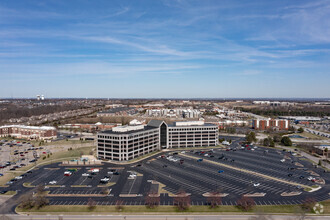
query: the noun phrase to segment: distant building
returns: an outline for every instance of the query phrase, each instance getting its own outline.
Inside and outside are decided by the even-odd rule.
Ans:
[[[133,113],[135,109],[136,108],[130,107],[117,107],[104,111],[102,111],[97,113],[97,117],[109,117],[117,115],[126,115],[130,113],[130,112]]]
[[[0,127],[0,136],[3,137],[7,137],[9,136],[18,138],[31,140],[32,139],[41,140],[45,140],[56,139],[57,137],[57,131],[55,127],[45,126],[39,126],[41,127],[35,126],[15,125],[6,125]]]
[[[223,120],[225,121],[220,121],[216,123],[219,125],[219,129],[223,129],[229,127],[238,127],[245,126],[249,125],[249,122],[248,121],[240,120]]]
[[[200,111],[196,109],[184,109],[179,108],[175,109],[148,109],[146,112],[147,116],[152,117],[160,117],[177,118],[198,118],[202,115]]]
[[[330,153],[330,145],[321,145],[319,146],[314,146],[314,149],[315,153],[319,154],[320,155],[329,157]]]
[[[136,123],[125,126],[121,126],[115,127],[110,130],[97,133],[97,155],[99,159],[115,160],[119,161],[128,160],[144,155],[163,148],[179,148],[215,146],[218,144],[218,126],[213,124],[206,124],[202,121],[186,122],[174,122],[173,124],[167,125],[164,121],[156,120],[152,120],[146,125]]]
[[[100,131],[110,129],[117,126],[117,124],[113,123],[102,123],[98,122],[94,124],[67,124],[59,126],[59,128],[66,129],[79,129],[86,130],[91,132],[96,131]]]
[[[288,120],[278,119],[256,119],[252,121],[252,128],[256,130],[266,130],[270,129],[277,130],[288,130],[289,128],[289,122]]]

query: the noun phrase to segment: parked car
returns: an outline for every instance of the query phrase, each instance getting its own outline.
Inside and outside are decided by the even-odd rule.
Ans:
[[[253,185],[256,187],[260,186],[260,183],[254,183]]]
[[[69,171],[65,171],[64,174],[64,176],[71,176],[72,174],[73,173]]]
[[[105,183],[109,182],[110,179],[107,177],[105,177],[100,180],[101,183]],[[130,176],[131,176],[131,175],[130,174]]]
[[[86,177],[91,175],[88,173],[84,173],[81,175]]]
[[[50,181],[49,183],[50,185],[54,185],[58,182],[54,180],[52,181]]]

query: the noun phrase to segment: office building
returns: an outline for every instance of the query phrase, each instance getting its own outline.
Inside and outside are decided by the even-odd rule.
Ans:
[[[120,126],[112,128],[112,130],[104,131],[97,134],[97,154],[99,159],[114,160],[120,161],[125,160],[129,160],[152,152],[163,148],[178,148],[199,147],[218,146],[218,126],[213,124],[207,124],[202,121],[186,122],[175,122],[172,124],[167,125],[164,121],[156,120],[151,120],[147,125],[143,125],[135,122],[135,123],[125,126]]]

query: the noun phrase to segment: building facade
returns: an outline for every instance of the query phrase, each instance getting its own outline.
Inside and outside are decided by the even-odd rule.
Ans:
[[[156,120],[152,120],[146,125],[137,125],[123,126],[112,128],[112,130],[104,131],[97,134],[97,154],[99,159],[114,160],[119,161],[130,160],[163,148],[180,148],[195,147],[218,146],[218,126],[213,124],[205,124],[201,121],[193,122],[176,122],[168,126],[164,121]]]
[[[97,134],[97,154],[99,159],[113,160],[117,161],[130,160],[137,157],[150,153],[159,149],[160,144],[159,137],[159,129],[154,127],[146,126],[125,126],[114,128],[111,130],[105,131]]]
[[[172,148],[193,147],[199,147],[214,146],[218,145],[218,126],[213,124],[206,124],[202,121],[197,121],[195,122],[176,122],[172,125],[168,125],[168,139],[167,148]]]
[[[256,130],[266,130],[270,129],[277,130],[288,130],[289,128],[289,122],[288,120],[278,119],[256,119],[252,121],[252,128]]]
[[[55,127],[45,126],[39,126],[41,127],[35,126],[15,125],[6,125],[0,127],[0,136],[3,137],[7,137],[9,136],[24,139],[33,140],[31,139],[42,140],[47,140],[56,139],[57,137],[57,131]]]

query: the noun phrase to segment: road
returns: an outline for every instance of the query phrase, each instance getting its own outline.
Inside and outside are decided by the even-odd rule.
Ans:
[[[250,215],[156,215],[158,216],[152,215],[64,215],[66,216],[60,215],[61,216],[55,215],[32,215],[28,216],[24,215],[7,215],[10,219],[17,220],[40,220],[38,219],[56,220],[60,219],[67,220],[93,220],[91,219],[100,220],[240,220],[257,219],[261,219],[261,217],[262,216]],[[288,220],[301,219],[303,218],[298,218],[298,215],[274,215],[270,216],[266,215],[264,219],[281,220],[285,219]],[[323,220],[329,219],[330,216],[308,216],[303,219]]]

